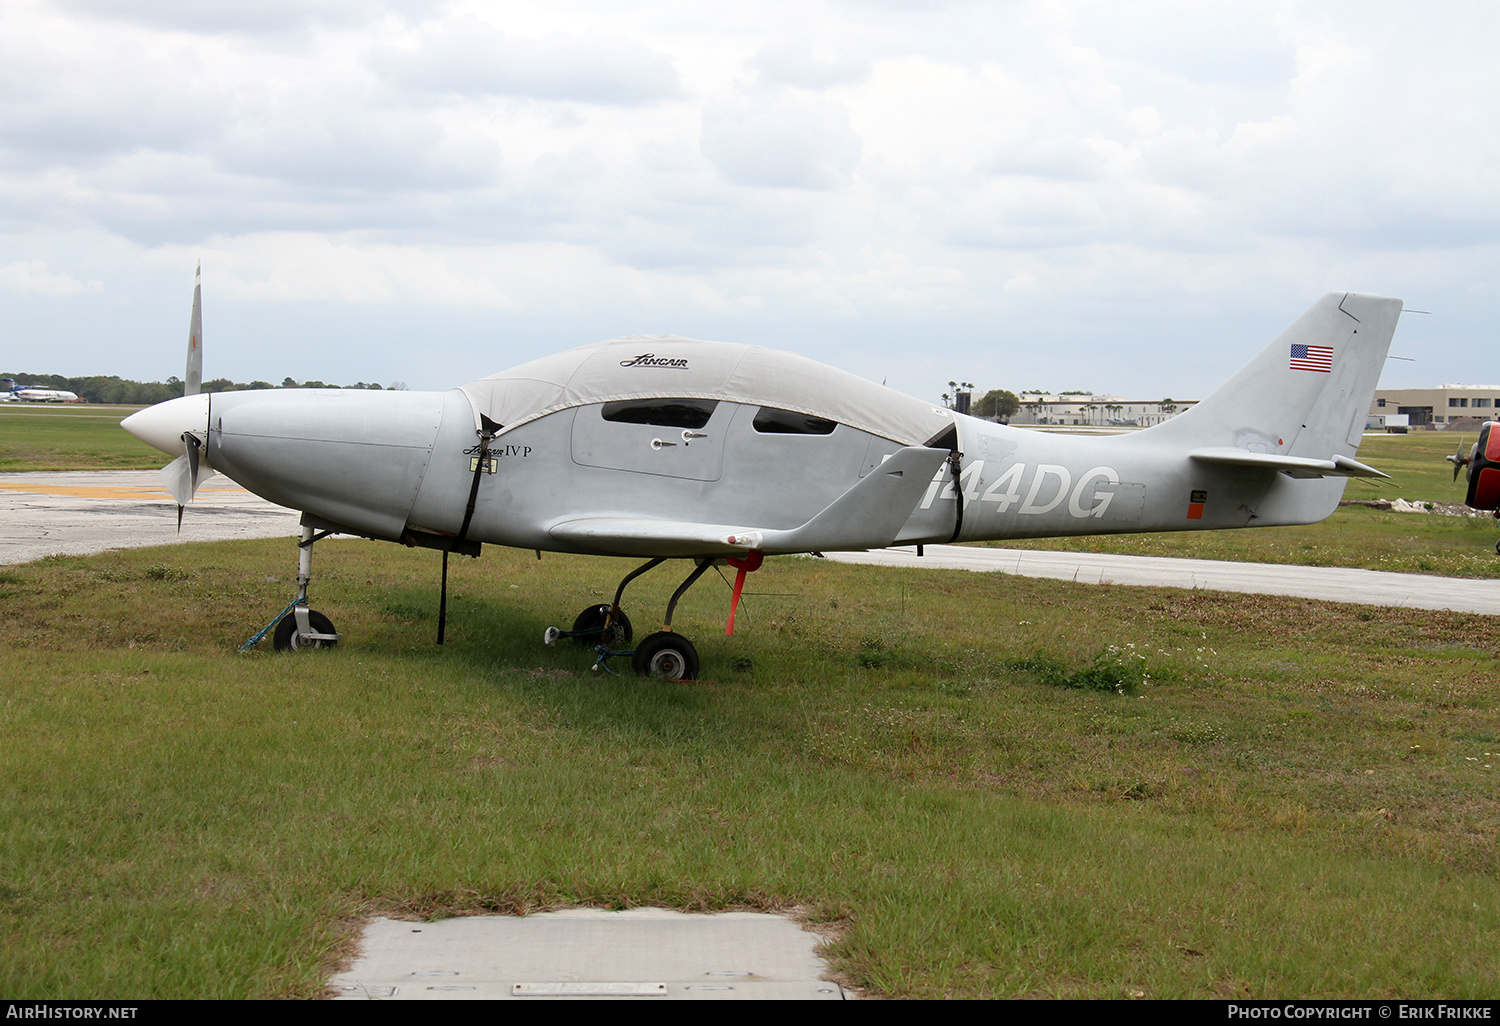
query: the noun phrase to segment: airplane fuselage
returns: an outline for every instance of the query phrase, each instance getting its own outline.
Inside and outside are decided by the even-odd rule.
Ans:
[[[1121,435],[1047,433],[972,419],[801,357],[760,347],[660,336],[631,336],[555,354],[444,393],[284,389],[192,395],[135,414],[125,426],[164,451],[200,450],[206,465],[270,500],[304,511],[319,528],[442,547],[444,538],[553,551],[661,557],[710,557],[882,547],[886,545],[1315,523],[1334,511],[1348,476],[1380,475],[1354,460],[1368,403],[1401,308],[1398,300],[1336,293],[1326,296],[1211,396],[1165,424]]]
[[[554,533],[556,526],[588,516],[685,521],[789,530],[806,523],[905,446],[848,424],[822,422],[817,433],[757,430],[757,416],[776,407],[712,400],[704,423],[691,428],[605,419],[605,404],[587,404],[550,413],[492,439],[481,462],[473,406],[461,389],[445,393],[239,392],[214,395],[209,408],[206,456],[210,466],[267,498],[360,533],[398,541],[408,531],[448,538],[459,534],[476,470],[480,483],[467,539],[524,548],[629,555],[722,555],[691,544],[580,543]],[[1181,450],[1154,448],[1145,433],[1110,436],[1056,434],[1010,427],[954,414],[958,477],[950,460],[939,463],[892,542],[902,544],[1255,526],[1289,522],[1281,503],[1264,503],[1269,495],[1292,488],[1301,493],[1303,518],[1326,516],[1343,492],[1344,478],[1294,481],[1271,469],[1249,474],[1193,462]]]

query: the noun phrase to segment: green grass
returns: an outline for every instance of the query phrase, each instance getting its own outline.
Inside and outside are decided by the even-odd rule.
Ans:
[[[752,577],[735,639],[721,635],[728,589],[709,577],[683,600],[676,626],[699,644],[709,684],[673,685],[591,675],[584,651],[541,646],[541,630],[608,592],[626,563],[497,551],[454,565],[448,645],[434,647],[436,556],[346,540],[318,547],[314,599],[348,638],[337,652],[235,656],[232,650],[290,597],[295,554],[285,542],[222,543],[49,560],[0,571],[1,658],[0,991],[11,997],[311,997],[350,950],[358,921],[372,914],[440,915],[586,905],[789,909],[833,932],[827,955],[845,982],[894,997],[1492,997],[1500,917],[1496,624],[1481,616],[927,571],[896,571],[778,558]],[[633,584],[627,605],[643,634],[678,580],[666,567]]]
[[[67,406],[6,403],[0,405],[0,471],[106,470],[111,469],[156,469],[166,462],[162,454],[118,427],[119,422],[139,407],[115,406]]]
[[[1452,465],[1444,460],[1462,443],[1465,454],[1477,438],[1477,433],[1417,431],[1405,435],[1387,434],[1372,434],[1365,437],[1358,452],[1359,459],[1391,475],[1393,479],[1351,479],[1345,497],[1350,499],[1391,498],[1400,497],[1462,503],[1466,486],[1462,473],[1455,484]]]

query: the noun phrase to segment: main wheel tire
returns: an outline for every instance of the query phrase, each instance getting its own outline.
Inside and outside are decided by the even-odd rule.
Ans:
[[[585,608],[575,620],[572,629],[575,643],[590,647],[603,643],[613,648],[623,648],[628,645],[633,636],[633,630],[628,617],[622,610],[618,615],[608,638],[600,632],[609,615],[610,609],[609,604],[599,604]]]
[[[668,632],[657,632],[644,639],[636,649],[632,657],[632,666],[637,675],[665,680],[697,680],[700,664],[698,655],[692,643],[682,636]]]
[[[299,641],[295,612],[285,616],[277,625],[273,639],[275,651],[299,651],[305,649],[333,648],[338,642],[318,639],[303,642]],[[324,634],[336,634],[334,626],[326,616],[316,611],[309,611],[308,616],[309,628],[313,633]]]

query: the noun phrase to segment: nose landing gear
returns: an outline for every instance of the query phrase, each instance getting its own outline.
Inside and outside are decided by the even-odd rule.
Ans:
[[[311,580],[311,558],[313,544],[335,532],[328,530],[318,532],[304,523],[299,544],[298,593],[296,599],[265,627],[240,647],[241,652],[252,648],[274,629],[273,644],[275,651],[292,652],[335,647],[342,638],[328,618],[321,613],[310,609],[308,605],[308,586]]]

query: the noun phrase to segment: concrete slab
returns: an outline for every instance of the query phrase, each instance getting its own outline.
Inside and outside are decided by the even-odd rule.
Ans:
[[[761,913],[688,914],[660,908],[642,908],[619,912],[582,908],[519,917],[487,916],[413,922],[377,918],[364,929],[361,954],[352,967],[328,981],[338,1000],[431,1000],[496,999],[538,1001],[592,999],[665,1000],[844,999],[846,993],[836,984],[822,979],[828,968],[815,952],[821,939],[785,917]]]
[[[177,506],[155,471],[81,471],[0,474],[0,564],[22,563],[55,554],[88,555],[112,549],[238,538],[297,537],[300,514],[257,497],[223,476],[208,479],[183,517],[181,533],[177,530]]]
[[[844,562],[917,568],[958,569],[1077,581],[1081,583],[1183,588],[1294,596],[1336,602],[1494,614],[1500,612],[1500,581],[1394,573],[1365,570],[1156,557],[942,545],[927,545],[919,558],[914,546],[856,553],[827,553],[829,559]]]

